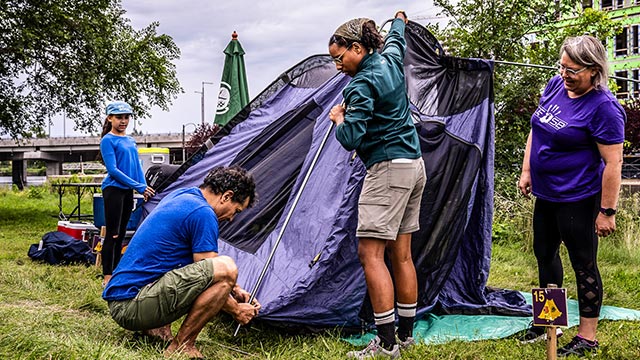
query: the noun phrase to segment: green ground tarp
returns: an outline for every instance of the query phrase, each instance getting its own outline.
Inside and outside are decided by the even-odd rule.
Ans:
[[[462,341],[471,341],[504,338],[527,329],[532,319],[531,317],[498,316],[488,315],[450,315],[438,316],[430,314],[415,323],[414,336],[417,342],[427,344],[440,344],[455,340]],[[600,319],[615,320],[633,320],[640,321],[640,311],[610,306],[603,306],[601,310]],[[579,322],[578,301],[569,299],[567,302],[569,327],[577,326]],[[356,346],[365,345],[374,337],[376,333],[369,333],[362,335],[353,336],[343,339]],[[522,293],[531,305],[531,293]]]

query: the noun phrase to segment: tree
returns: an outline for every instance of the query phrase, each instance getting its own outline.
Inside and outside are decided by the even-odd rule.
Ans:
[[[463,0],[457,1],[435,0],[434,4],[442,9],[442,14],[450,19],[449,24],[443,29],[434,28],[437,37],[442,39],[451,54],[462,57],[470,57],[553,66],[558,62],[560,45],[566,37],[584,34],[590,34],[600,39],[610,39],[621,30],[621,25],[611,20],[606,13],[588,8],[583,10],[580,1],[562,0],[551,2],[544,0]],[[496,139],[495,159],[496,191],[514,195],[516,191],[515,183],[519,177],[526,139],[530,128],[530,117],[537,107],[540,94],[547,82],[557,71],[500,64],[496,63],[494,75]],[[558,21],[560,13],[565,20]]]
[[[633,99],[622,104],[623,107],[627,115],[627,121],[625,125],[625,131],[624,154],[635,154],[640,152],[640,100],[637,99]]]
[[[198,125],[188,141],[187,142],[185,147],[186,151],[186,158],[189,158],[199,150],[205,142],[215,135],[220,129],[219,124],[202,123],[201,125]]]
[[[0,135],[9,135],[14,138],[41,136],[51,117],[64,112],[67,117],[75,121],[75,128],[92,133],[101,129],[104,118],[104,107],[108,100],[124,100],[131,104],[138,119],[147,117],[152,106],[157,106],[165,110],[182,90],[176,76],[175,66],[171,61],[178,59],[180,52],[170,36],[155,33],[159,24],[155,22],[140,30],[132,29],[119,0],[5,0],[0,5]]]

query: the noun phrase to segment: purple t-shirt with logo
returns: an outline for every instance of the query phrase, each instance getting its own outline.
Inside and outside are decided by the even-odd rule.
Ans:
[[[571,202],[581,200],[601,192],[604,164],[596,143],[607,145],[624,143],[624,126],[626,115],[622,107],[608,89],[592,90],[576,99],[570,99],[560,76],[555,76],[548,83],[541,97],[539,105],[531,118],[532,140],[530,158],[532,193],[540,199],[557,202]]]

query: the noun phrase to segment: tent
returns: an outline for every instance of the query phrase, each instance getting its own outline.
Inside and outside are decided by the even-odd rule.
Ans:
[[[235,258],[239,268],[238,283],[248,290],[254,289],[305,175],[309,177],[257,292],[257,296],[263,306],[259,319],[276,324],[321,327],[333,326],[358,327],[371,323],[371,310],[366,299],[366,286],[357,254],[357,201],[365,171],[363,164],[354,154],[343,149],[332,132],[321,150],[320,145],[331,124],[327,116],[332,106],[342,102],[342,90],[349,80],[349,76],[337,74],[331,57],[317,54],[304,60],[284,73],[252,101],[193,156],[158,187],[158,195],[144,206],[148,213],[168,193],[179,188],[198,185],[213,166],[239,165],[251,171],[256,180],[258,195],[256,206],[241,213],[232,222],[221,226],[220,253]],[[491,229],[493,202],[493,156],[494,148],[492,78],[493,65],[491,61],[447,57],[436,39],[420,24],[409,22],[405,35],[408,46],[405,68],[414,122],[419,134],[428,178],[421,209],[421,230],[413,235],[412,248],[419,281],[418,314],[427,312],[473,314],[530,315],[530,307],[519,292],[486,288],[491,256]],[[317,161],[309,174],[311,162],[318,153]]]

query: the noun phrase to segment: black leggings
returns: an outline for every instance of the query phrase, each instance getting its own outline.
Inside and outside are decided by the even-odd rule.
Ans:
[[[597,265],[598,236],[595,232],[595,220],[599,211],[600,195],[598,194],[583,200],[566,203],[553,202],[536,199],[533,218],[534,240],[533,248],[538,264],[540,286],[545,287],[549,284],[555,284],[561,287],[563,279],[563,269],[559,252],[560,243],[564,242],[567,249],[571,263],[575,273],[578,291],[580,317],[589,318],[598,318],[602,303],[603,291],[601,278]]]
[[[113,271],[118,264],[121,256],[122,247],[122,243],[126,233],[127,224],[131,215],[133,206],[133,190],[109,186],[102,191],[103,195],[105,214],[105,219],[106,233],[103,244],[102,251],[102,259],[103,275],[112,275]]]

